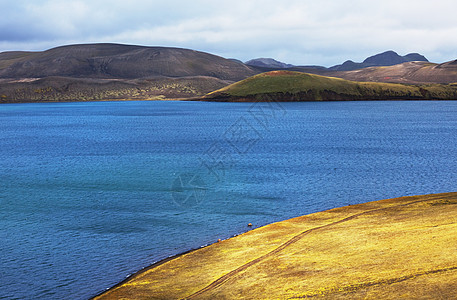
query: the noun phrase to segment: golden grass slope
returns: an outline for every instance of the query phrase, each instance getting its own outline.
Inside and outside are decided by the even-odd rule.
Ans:
[[[308,298],[333,299],[457,299],[457,193],[442,194],[397,198],[339,208],[296,218],[258,228],[244,234],[183,255],[135,275],[126,282],[95,298],[100,299],[297,299]]]
[[[394,83],[364,82],[351,81],[339,78],[289,71],[273,71],[254,76],[228,86],[204,96],[204,100],[211,101],[301,101],[358,100],[452,100],[457,99],[457,87],[453,85],[430,84],[424,85],[411,85]]]

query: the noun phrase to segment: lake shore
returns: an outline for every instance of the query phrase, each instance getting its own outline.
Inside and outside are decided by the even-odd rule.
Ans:
[[[455,232],[457,232],[457,193],[404,197],[348,206],[312,214],[264,226],[235,237],[161,261],[137,273],[94,299],[138,299],[149,297],[161,299],[231,299],[235,298],[254,299],[291,299],[319,297],[335,299],[352,298],[375,299],[379,298],[388,299],[428,297],[445,299],[455,297],[457,277],[457,265]]]

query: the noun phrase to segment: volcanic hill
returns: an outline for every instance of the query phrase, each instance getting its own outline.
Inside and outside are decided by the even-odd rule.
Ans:
[[[412,85],[388,83],[364,82],[360,82],[350,81],[338,78],[282,70],[280,71],[273,71],[257,75],[215,91],[206,95],[202,100],[213,101],[242,102],[267,101],[320,101],[343,100],[446,100],[457,99],[457,84],[447,85],[432,84],[422,85]]]
[[[17,51],[0,53],[0,102],[71,101],[145,99],[165,99],[188,98],[202,95],[253,75],[259,72],[241,63],[203,52],[178,48],[154,47],[114,44],[86,44],[63,46],[40,52],[31,52]]]
[[[42,52],[5,52],[0,54],[0,78],[40,78],[52,76],[59,76],[85,78],[112,78],[133,79],[160,76],[170,77],[207,76],[224,80],[237,81],[255,74],[253,70],[243,64],[214,55],[202,52],[187,49],[160,47],[151,47],[115,44],[85,44],[58,47]]]

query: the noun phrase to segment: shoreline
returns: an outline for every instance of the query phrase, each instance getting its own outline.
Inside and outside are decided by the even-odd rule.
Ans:
[[[149,273],[169,271],[176,268],[176,265],[188,269],[194,267],[195,263],[202,264],[202,267],[207,267],[211,269],[211,264],[199,262],[202,259],[206,259],[208,255],[219,256],[220,252],[229,251],[231,248],[223,248],[225,244],[232,244],[241,240],[248,240],[260,235],[267,236],[279,228],[288,226],[318,216],[331,214],[342,211],[353,210],[359,211],[358,214],[347,216],[341,220],[311,228],[292,236],[292,238],[264,255],[256,255],[258,258],[250,259],[248,263],[242,265],[236,269],[230,268],[226,269],[233,271],[220,273],[225,275],[208,286],[193,293],[188,292],[187,296],[178,298],[199,298],[202,294],[207,292],[215,287],[219,288],[220,284],[225,284],[229,277],[232,278],[235,273],[244,272],[253,264],[259,263],[272,253],[276,254],[282,251],[290,245],[295,243],[305,235],[309,235],[312,231],[321,230],[330,226],[353,220],[367,213],[371,214],[376,212],[418,205],[428,204],[432,207],[440,207],[440,205],[457,204],[457,193],[445,193],[441,194],[437,194],[417,196],[412,196],[390,199],[380,200],[331,209],[278,222],[259,227],[228,239],[221,242],[217,242],[178,254],[159,261],[131,275],[112,287],[92,297],[91,299],[103,299],[110,293],[119,293],[123,290],[127,290],[130,297],[135,294],[134,288],[131,292],[129,288],[139,283],[149,282],[150,286],[154,282],[166,281],[166,277],[161,275],[157,276],[151,281],[145,278],[153,276]],[[430,270],[422,274],[415,274],[418,276],[426,277],[431,274],[457,270],[457,267],[449,266],[451,267],[434,270]],[[176,271],[173,276],[183,276],[188,285],[189,278],[185,273]],[[378,208],[360,212],[363,207]],[[376,288],[377,284],[366,283],[366,288],[373,284]],[[198,258],[196,261],[191,259],[194,256]],[[186,263],[178,262],[185,259]],[[167,263],[170,269],[165,268]],[[410,279],[407,275],[404,280]],[[254,242],[255,247],[261,247],[256,244]],[[398,282],[393,279],[392,283]],[[189,261],[194,263],[189,265]],[[142,291],[137,292],[142,295]],[[240,257],[233,256],[237,259]],[[198,277],[201,275],[194,275]]]
[[[107,292],[120,286],[121,286],[135,277],[140,275],[150,270],[168,262],[187,254],[191,253],[198,250],[209,246],[213,244],[208,244],[210,245],[203,246],[199,248],[192,249],[187,251],[176,254],[160,260],[150,265],[145,267],[139,271],[135,272],[128,276],[123,280],[116,284],[111,287],[107,288],[103,291],[95,295],[88,299],[94,299],[102,295]]]
[[[191,253],[211,246],[218,243],[219,241],[214,242],[205,245],[172,255],[163,259],[161,259],[127,276],[126,278],[112,286],[100,292],[95,295],[90,297],[89,299],[94,299],[104,294],[104,293],[121,286],[135,277],[140,275],[148,271],[173,260],[183,256]],[[263,227],[269,225],[269,224],[262,226],[253,228],[249,230],[232,236],[219,242],[234,238],[245,233],[255,229]]]
[[[214,99],[197,98],[191,97],[193,98],[181,98],[159,99],[114,99],[92,100],[81,100],[53,101],[31,101],[9,102],[0,102],[0,106],[6,105],[29,104],[48,104],[71,103],[92,103],[115,102],[199,102],[222,103],[245,103],[249,104],[256,103],[270,103],[274,102],[283,103],[306,103],[315,102],[319,103],[330,102],[401,102],[399,101],[406,102],[452,102],[457,101],[457,99],[407,99],[367,99],[337,100],[322,100],[282,101],[271,100],[265,101],[252,100],[246,101],[226,101]]]

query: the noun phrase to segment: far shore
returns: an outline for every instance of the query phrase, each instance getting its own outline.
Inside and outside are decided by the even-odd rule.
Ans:
[[[143,102],[202,102],[225,103],[247,103],[270,102],[277,102],[273,100],[264,101],[260,101],[251,99],[246,99],[242,101],[228,101],[222,100],[208,99],[201,97],[193,97],[191,98],[149,99],[114,99],[92,100],[75,100],[53,101],[32,101],[10,102],[1,102],[0,100],[0,105],[23,104],[48,104],[71,103],[86,103],[109,102],[136,102],[134,101]],[[432,101],[436,102],[457,101],[457,99],[452,100],[430,99],[392,99],[360,100],[355,99],[353,100],[316,100],[294,101],[277,101],[283,103],[290,103],[313,102],[381,102],[386,101],[393,102],[397,101],[418,102],[418,101],[423,102]]]
[[[296,299],[317,297],[327,299],[398,299],[433,298],[444,299],[455,298],[457,294],[457,241],[454,236],[457,231],[457,193],[439,194],[396,198],[343,207],[316,213],[264,226],[227,240],[222,241],[163,260],[137,273],[93,299],[142,299],[146,298],[163,299]]]

